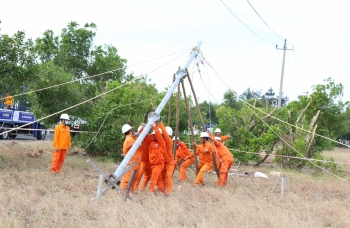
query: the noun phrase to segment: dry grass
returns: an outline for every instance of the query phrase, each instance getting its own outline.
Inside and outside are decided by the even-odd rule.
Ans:
[[[315,175],[310,172],[304,173],[281,169],[277,167],[267,166],[257,168],[250,166],[240,167],[239,173],[247,172],[251,175],[244,176],[232,175],[227,188],[214,188],[216,178],[215,174],[205,174],[206,186],[199,188],[193,187],[194,174],[190,172],[190,182],[180,185],[175,182],[173,194],[168,197],[161,195],[151,195],[145,192],[141,192],[137,195],[131,195],[135,201],[124,201],[114,189],[110,191],[98,201],[94,200],[99,175],[86,161],[86,157],[69,155],[63,167],[63,173],[56,175],[51,174],[48,169],[51,159],[51,143],[43,141],[33,141],[29,142],[21,141],[0,141],[0,189],[2,193],[0,197],[0,227],[179,227],[350,227],[350,185],[328,175]],[[285,173],[289,180],[291,192],[281,196],[279,183],[275,192],[270,192],[277,177],[268,174],[272,171]],[[114,172],[118,165],[111,163],[95,163],[108,174]],[[44,150],[42,157],[32,158],[27,155],[30,150]],[[252,174],[256,171],[265,172],[270,178],[254,178]],[[349,159],[349,155],[340,152],[338,159]],[[178,172],[175,172],[174,181],[178,176]],[[348,180],[350,176],[342,176]]]

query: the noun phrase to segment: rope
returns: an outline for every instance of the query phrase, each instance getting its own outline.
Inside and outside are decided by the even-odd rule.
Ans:
[[[23,95],[32,93],[49,89],[57,87],[75,82],[84,80],[99,76],[113,72],[117,71],[122,70],[127,67],[120,67],[120,68],[115,69],[98,74],[77,79],[67,82],[55,85],[50,86],[43,88],[27,92],[18,94],[16,95],[12,95],[12,97],[15,97]],[[160,57],[145,61],[135,64],[128,66],[128,67],[132,67],[143,64],[149,62],[159,59],[163,58],[180,53],[187,51],[191,49],[186,49],[188,50],[185,50],[171,54]],[[4,100],[5,98],[0,97],[0,100]]]
[[[93,138],[87,146],[71,158],[67,159],[62,163],[55,166],[54,167],[65,164],[67,162],[73,159],[79,155],[82,154],[86,156],[87,158],[91,159],[88,155],[87,153],[82,153],[85,152],[88,147],[93,143],[97,136],[100,132],[107,118],[112,112],[118,108],[124,107],[125,106],[138,104],[146,102],[152,99],[149,99],[147,100],[136,102],[131,103],[124,105],[120,105],[115,108],[110,110],[107,114],[102,122],[102,123],[97,132]],[[51,168],[51,167],[49,168],[44,168],[36,170],[37,171],[41,171],[46,170]]]
[[[128,82],[125,83],[115,88],[100,94],[94,97],[84,101],[72,106],[57,112],[42,118],[35,120],[37,121],[30,122],[26,124],[20,126],[16,128],[13,129],[16,130],[17,130],[21,128],[48,118],[50,117],[58,114],[76,107],[82,104],[86,103],[104,95],[120,88],[135,81],[137,79],[143,76],[141,75],[139,76],[138,76]],[[148,74],[149,74],[157,70],[173,61],[174,61],[184,55],[185,54],[182,54],[174,59],[154,69],[147,73]],[[0,133],[0,135],[13,131],[14,130],[9,130],[11,131],[7,131]]]
[[[244,103],[248,105],[247,106],[252,112],[254,114],[278,137],[293,150],[297,153],[302,157],[305,158],[305,156],[301,153],[298,151],[288,143],[276,132],[258,115],[249,107],[252,107],[265,114],[271,117],[274,117],[262,111],[251,105],[247,102],[243,100],[240,100]],[[311,161],[310,162],[310,163],[327,173],[349,184],[350,184],[350,182],[343,178],[334,174],[320,166]],[[290,124],[277,118],[275,118],[288,125],[293,126],[293,125]],[[337,141],[329,139],[329,138],[322,136],[320,137],[322,137],[338,143]],[[236,93],[229,88],[228,88],[232,93]],[[307,130],[305,130],[296,126],[294,127],[296,127],[305,131]],[[306,131],[312,133],[314,132]],[[226,83],[223,84],[227,85]],[[321,135],[316,134],[319,136]],[[210,66],[212,67],[211,64]],[[220,78],[222,81],[221,77]]]
[[[248,103],[244,100],[240,100],[244,103],[256,110],[276,120],[292,127],[294,127],[307,133],[310,133],[320,137],[331,141],[336,143],[340,145],[346,146],[348,145],[339,142],[335,140],[329,138],[325,136],[320,135],[311,131],[301,128],[296,125],[291,124],[269,114],[255,107]],[[203,60],[207,63],[206,64],[210,66],[211,68],[219,78],[223,84],[225,84],[231,93],[238,95],[237,93],[227,86],[228,85],[221,77],[211,65],[203,56]]]

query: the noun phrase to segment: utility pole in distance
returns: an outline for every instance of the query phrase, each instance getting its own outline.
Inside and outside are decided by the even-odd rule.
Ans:
[[[279,93],[278,102],[278,108],[282,107],[281,106],[282,91],[283,83],[284,70],[285,60],[285,56],[286,50],[292,50],[295,48],[291,49],[287,49],[286,46],[286,38],[284,44],[283,49],[277,47],[277,46],[276,44],[276,49],[283,50],[283,56],[282,69],[280,83]]]

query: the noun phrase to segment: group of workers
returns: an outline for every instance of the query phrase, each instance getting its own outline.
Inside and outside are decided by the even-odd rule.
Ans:
[[[135,170],[135,178],[129,190],[135,194],[138,190],[142,178],[140,189],[144,191],[149,182],[148,192],[154,193],[156,186],[158,191],[167,195],[171,194],[173,186],[172,175],[181,158],[182,162],[179,169],[179,181],[182,182],[188,180],[186,173],[187,168],[195,162],[194,154],[187,146],[187,145],[178,138],[172,137],[173,131],[171,127],[167,126],[166,128],[161,121],[152,125],[152,132],[146,135],[143,141],[133,155],[128,164],[136,163],[128,173],[124,175],[119,186],[122,190],[126,190],[131,177],[131,173]],[[234,162],[233,156],[223,142],[231,136],[220,136],[221,132],[220,129],[215,129],[215,136],[208,132],[202,132],[200,136],[201,142],[198,146],[194,141],[193,145],[197,156],[199,160],[198,167],[198,172],[193,185],[200,186],[204,185],[204,173],[212,171],[215,161],[219,171],[219,179],[215,185],[222,186],[227,184],[228,173]],[[133,128],[128,124],[122,125],[122,132],[125,136],[123,147],[123,154],[125,157],[134,144],[137,136],[143,131],[145,124],[142,124],[138,129],[137,134],[134,133]],[[172,152],[174,140],[177,142],[175,160]]]
[[[187,146],[187,145],[178,138],[172,137],[173,131],[171,127],[167,126],[166,128],[161,121],[152,125],[153,132],[147,134],[141,144],[131,158],[127,165],[128,166],[134,163],[133,168],[122,177],[119,187],[125,191],[131,179],[131,175],[134,169],[136,173],[133,183],[131,183],[131,192],[136,193],[140,186],[140,190],[145,190],[149,182],[148,192],[154,193],[156,186],[158,191],[167,195],[171,194],[173,187],[173,182],[172,178],[174,171],[180,160],[182,160],[179,170],[179,181],[182,182],[188,180],[186,173],[187,168],[196,162],[194,154]],[[219,172],[219,178],[215,186],[222,186],[227,185],[228,173],[234,162],[233,156],[224,143],[231,136],[221,136],[221,131],[217,128],[214,135],[209,132],[202,132],[200,136],[200,144],[193,143],[194,148],[198,159],[198,171],[194,183],[195,187],[204,185],[204,173],[212,171],[215,161]],[[55,127],[54,140],[53,144],[54,148],[51,165],[51,172],[56,173],[60,172],[67,153],[71,146],[70,134],[70,130],[66,123],[70,120],[67,114],[60,115],[60,123]],[[140,125],[136,135],[129,123],[122,126],[122,132],[125,136],[123,147],[123,154],[125,157],[136,141],[136,137],[143,131],[145,124]],[[172,152],[173,151],[173,141],[177,141],[175,160]]]

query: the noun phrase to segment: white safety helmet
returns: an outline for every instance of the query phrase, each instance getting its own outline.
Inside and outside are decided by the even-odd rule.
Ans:
[[[159,127],[158,129],[162,135],[162,131]],[[155,133],[154,129],[151,134],[155,134]]]
[[[69,120],[69,118],[68,114],[61,114],[60,119],[60,120],[64,119],[65,120]]]
[[[173,131],[171,127],[167,126],[166,129],[167,132],[169,136],[172,136],[173,135]]]
[[[177,139],[178,142],[180,140],[179,137],[176,137]],[[174,135],[173,140],[175,140],[175,137],[175,136]]]
[[[133,128],[128,124],[124,124],[122,127],[122,133],[124,134],[130,130],[131,129]]]
[[[200,138],[207,137],[205,138],[209,138],[209,134],[207,132],[203,132],[200,134]]]
[[[215,133],[221,133],[221,130],[218,128],[216,128]]]
[[[221,142],[221,138],[219,137],[215,137],[214,139]]]

